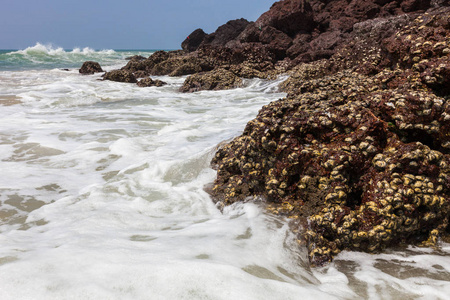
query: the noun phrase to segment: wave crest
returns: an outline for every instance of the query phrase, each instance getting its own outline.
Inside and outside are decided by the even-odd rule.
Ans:
[[[87,47],[82,49],[77,47],[70,51],[67,51],[60,47],[55,47],[54,45],[50,44],[45,45],[38,42],[34,46],[21,50],[8,53],[11,55],[17,54],[28,55],[44,55],[55,56],[62,55],[79,54],[83,55],[102,54],[106,54],[111,55],[116,53],[114,50],[110,49],[97,51],[91,48]]]
[[[52,68],[79,68],[83,62],[91,60],[98,62],[103,66],[110,66],[120,64],[124,64],[124,59],[129,56],[138,55],[150,55],[153,51],[136,51],[132,50],[128,51],[116,51],[111,49],[95,50],[89,47],[81,48],[75,48],[68,50],[49,44],[36,43],[35,45],[24,49],[5,53],[0,53],[0,67],[5,70],[45,69]]]

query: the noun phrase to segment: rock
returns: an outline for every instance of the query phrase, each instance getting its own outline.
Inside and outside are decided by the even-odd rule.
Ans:
[[[98,62],[90,61],[85,61],[82,66],[79,70],[79,73],[82,74],[93,74],[97,72],[103,72],[103,71],[99,63]]]
[[[217,28],[215,32],[207,36],[203,42],[204,45],[221,46],[225,46],[229,42],[237,38],[242,31],[251,23],[245,19],[241,18],[242,19],[238,19],[229,21],[225,24]]]
[[[197,49],[206,37],[208,35],[201,29],[197,29],[191,33],[182,43],[181,46],[183,50],[190,52],[197,50]]]
[[[203,90],[223,90],[230,89],[242,86],[242,80],[230,71],[225,69],[216,69],[209,72],[195,74],[188,77],[180,90],[182,92],[195,92]]]
[[[140,87],[149,87],[153,86],[160,87],[166,85],[167,83],[163,81],[159,80],[158,79],[154,80],[150,78],[145,78],[138,81],[137,84]]]
[[[113,70],[109,72],[106,72],[104,75],[103,80],[109,80],[113,81],[131,83],[135,83],[137,82],[136,78],[132,72],[125,70]]]
[[[275,54],[277,60],[283,60],[286,56],[286,52],[292,44],[292,39],[288,35],[281,31],[271,26],[267,26],[262,29],[260,33],[259,40],[261,43],[266,44],[269,51]]]
[[[179,76],[208,71],[213,68],[209,62],[203,59],[192,56],[175,56],[167,59],[155,65],[149,72],[149,74],[154,75],[162,75]]]
[[[290,71],[291,77],[280,87],[287,92],[287,97],[264,106],[256,118],[248,123],[242,135],[221,146],[211,164],[218,170],[211,194],[220,207],[252,198],[265,199],[268,211],[295,219],[300,233],[299,238],[308,249],[310,262],[314,265],[323,265],[343,250],[363,251],[375,253],[390,247],[407,244],[437,246],[438,238],[449,235],[450,197],[450,97],[449,79],[450,63],[450,7],[438,7],[421,14],[412,14],[370,19],[355,24],[352,32],[329,31],[313,36],[309,46],[311,57],[320,51],[332,50],[334,54],[326,59],[298,65]],[[369,18],[373,3],[382,6],[379,11],[383,11],[392,2],[376,1],[371,4],[355,4],[349,9],[359,18]],[[396,9],[401,9],[402,0]]]
[[[311,32],[315,25],[312,8],[308,0],[285,0],[283,1],[275,2],[269,10],[258,18],[255,26],[263,28],[267,26],[273,27],[292,37],[293,37],[300,32]]]
[[[124,59],[129,60],[139,61],[147,59],[146,58],[146,57],[139,55],[133,55],[135,56],[131,56]]]

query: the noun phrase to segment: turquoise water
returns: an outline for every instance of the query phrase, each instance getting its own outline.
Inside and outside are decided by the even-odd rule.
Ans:
[[[123,50],[101,49],[95,50],[87,47],[82,49],[80,48],[68,49],[58,48],[51,45],[44,45],[37,43],[36,45],[22,50],[0,50],[0,71],[20,71],[29,70],[60,69],[65,69],[80,68],[83,62],[89,60],[97,61],[103,66],[112,66],[118,64],[123,64],[123,60],[127,57],[135,55],[140,55],[147,57],[157,50]]]

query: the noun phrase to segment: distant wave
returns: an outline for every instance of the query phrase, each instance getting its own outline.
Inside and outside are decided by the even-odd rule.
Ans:
[[[67,51],[60,47],[55,48],[53,44],[44,45],[38,42],[36,45],[27,48],[23,50],[19,50],[14,52],[9,52],[10,55],[18,54],[27,55],[45,55],[56,56],[79,55],[85,55],[102,54],[111,55],[117,52],[111,49],[98,51],[88,47],[82,48],[84,49],[79,48],[75,48],[71,51]]]
[[[110,49],[99,50],[95,50],[89,47],[81,48],[76,48],[69,50],[49,44],[45,45],[37,42],[35,45],[21,50],[0,53],[0,70],[16,70],[39,69],[68,68],[79,68],[84,61],[91,60],[97,61],[103,66],[109,66],[123,63],[124,59],[129,56],[138,55],[149,56],[153,51],[118,51]]]

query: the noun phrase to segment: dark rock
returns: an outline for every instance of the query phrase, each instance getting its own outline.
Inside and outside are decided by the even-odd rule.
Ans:
[[[167,83],[163,81],[159,80],[158,79],[154,80],[150,78],[144,78],[137,82],[137,85],[140,87],[149,87],[153,86],[160,87],[166,85]]]
[[[208,35],[201,29],[197,29],[191,33],[182,43],[181,46],[183,50],[190,52],[197,50],[197,49],[206,37]]]
[[[125,70],[112,70],[114,71],[106,72],[104,75],[103,79],[105,80],[109,80],[113,81],[131,83],[135,83],[137,82],[136,78],[132,72]]]
[[[147,59],[146,58],[146,57],[139,55],[135,55],[130,57],[124,58],[127,60],[135,60],[139,61]]]
[[[149,75],[146,71],[140,70],[133,72],[134,76],[137,78],[143,78],[148,76]]]
[[[192,56],[175,56],[167,59],[155,65],[149,72],[152,75],[162,75],[179,76],[191,74],[210,70],[213,68],[209,62],[203,59]]]
[[[241,18],[242,19],[233,20],[229,21],[225,24],[219,27],[215,32],[211,34],[204,40],[204,44],[215,46],[225,46],[228,42],[233,40],[237,38],[242,31],[251,23],[245,19]]]
[[[90,61],[85,61],[82,66],[79,70],[79,73],[82,74],[93,74],[97,72],[103,72],[103,71],[99,63],[98,62]]]
[[[291,0],[287,1],[283,1],[275,2],[272,6],[269,11],[260,16],[256,22],[255,22],[257,26],[263,28],[266,26],[271,26],[283,32],[292,37],[293,37],[300,32],[311,32],[315,25],[312,8],[308,0]]]
[[[282,60],[286,56],[286,52],[292,44],[292,39],[288,35],[281,31],[275,28],[270,26],[266,26],[261,30],[259,38],[260,42],[267,45],[268,50],[275,54],[277,60]]]
[[[195,74],[188,77],[180,90],[182,92],[194,92],[204,90],[224,90],[239,87],[242,85],[242,80],[230,71],[225,69],[216,69],[209,72]]]

